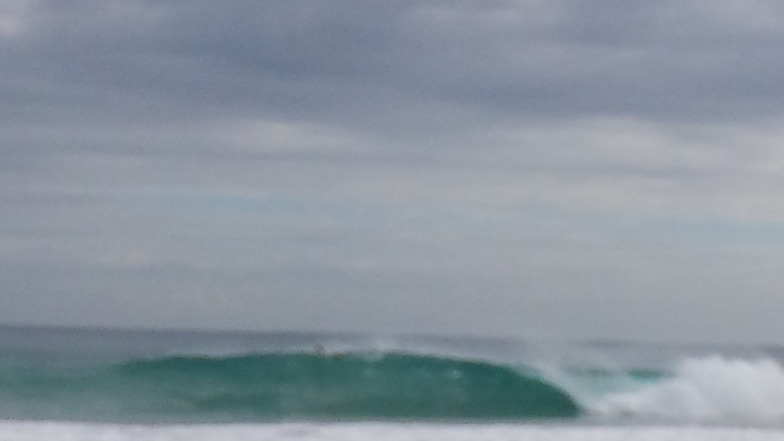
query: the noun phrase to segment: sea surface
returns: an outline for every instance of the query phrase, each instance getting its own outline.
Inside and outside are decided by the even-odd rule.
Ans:
[[[784,439],[784,351],[774,347],[640,344],[597,342],[538,341],[282,333],[225,333],[12,327],[0,327],[0,440],[366,440],[704,440],[753,440]]]

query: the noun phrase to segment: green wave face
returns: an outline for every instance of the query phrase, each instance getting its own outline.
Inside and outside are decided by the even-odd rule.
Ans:
[[[348,354],[335,356],[301,353],[274,353],[222,358],[190,357],[172,357],[128,362],[123,364],[74,372],[46,372],[35,374],[24,383],[0,384],[0,393],[11,394],[26,404],[28,411],[42,418],[85,418],[81,414],[96,415],[98,419],[129,419],[246,421],[315,419],[320,420],[363,420],[368,419],[463,420],[562,418],[576,417],[580,411],[570,396],[558,388],[534,376],[523,374],[510,367],[475,361],[403,354]],[[35,407],[38,403],[70,403],[59,409],[60,415],[53,415],[50,407]]]

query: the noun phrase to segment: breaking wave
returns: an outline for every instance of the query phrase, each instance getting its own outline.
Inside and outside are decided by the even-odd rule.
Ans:
[[[672,373],[654,382],[639,385],[632,390],[610,393],[586,405],[594,413],[607,416],[635,416],[649,419],[682,421],[780,423],[784,422],[784,369],[775,361],[768,359],[749,360],[713,356],[686,359],[677,364]]]
[[[186,355],[126,359],[111,363],[94,361],[59,365],[46,360],[0,359],[0,419],[17,419],[134,422],[345,421],[390,420],[445,421],[519,421],[584,418],[595,421],[718,422],[784,424],[784,368],[771,358],[746,359],[717,356],[685,358],[669,369],[649,368],[604,370],[588,366],[564,366],[548,369],[490,360],[384,351],[329,353],[316,351],[255,353],[228,356]]]
[[[511,367],[478,361],[396,353],[327,355],[314,353],[272,353],[225,357],[180,356],[135,360],[107,366],[82,367],[78,369],[46,369],[4,374],[0,379],[0,399],[7,405],[0,409],[1,416],[15,418],[64,419],[201,421],[415,419],[419,420],[569,418],[579,414],[578,406],[566,392],[533,373],[524,373]]]

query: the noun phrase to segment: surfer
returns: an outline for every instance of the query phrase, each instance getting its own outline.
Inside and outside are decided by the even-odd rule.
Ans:
[[[316,356],[327,358],[341,358],[345,356],[347,352],[339,351],[327,351],[322,344],[317,343],[314,347],[314,352]]]

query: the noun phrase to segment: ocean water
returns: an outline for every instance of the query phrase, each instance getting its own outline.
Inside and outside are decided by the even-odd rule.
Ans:
[[[784,439],[784,352],[777,348],[557,342],[311,334],[259,334],[91,330],[48,328],[0,327],[0,440],[350,440],[357,439],[422,440],[551,440]]]

